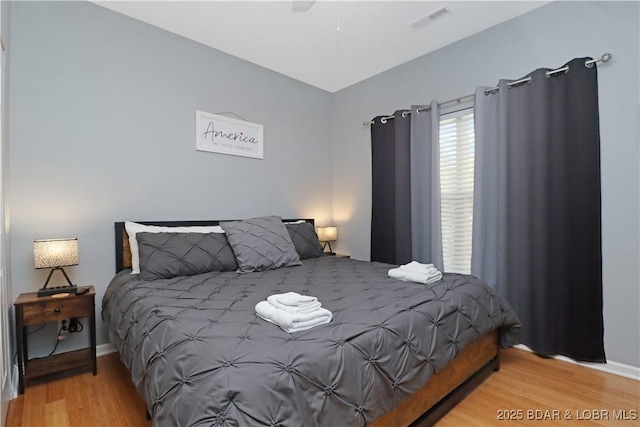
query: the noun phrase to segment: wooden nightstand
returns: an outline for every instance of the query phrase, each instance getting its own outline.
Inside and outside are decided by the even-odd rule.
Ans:
[[[326,254],[326,256],[332,256],[336,258],[350,258],[350,256],[345,254],[333,253],[335,254]]]
[[[19,393],[24,394],[25,381],[46,376],[64,371],[88,367],[93,367],[93,374],[97,375],[96,342],[95,304],[95,289],[90,285],[90,290],[84,294],[78,295],[73,294],[60,298],[50,297],[38,297],[36,292],[20,294],[14,303],[19,375]],[[71,318],[89,318],[90,324],[90,347],[78,350],[57,354],[47,357],[28,360],[27,336],[26,327],[30,325],[57,321]]]

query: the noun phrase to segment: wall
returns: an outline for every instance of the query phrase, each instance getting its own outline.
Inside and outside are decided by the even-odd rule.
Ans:
[[[12,280],[13,296],[42,287],[48,271],[34,271],[32,241],[41,238],[79,237],[79,266],[65,269],[75,283],[96,285],[99,318],[101,297],[114,272],[114,221],[129,220],[230,219],[272,214],[288,217],[315,217],[320,225],[331,220],[332,210],[330,145],[326,132],[331,94],[247,62],[87,2],[13,2],[12,16],[10,135],[10,184]],[[264,124],[264,161],[195,151],[195,111],[234,112],[249,121]],[[34,336],[31,341],[47,353],[56,341],[47,330]],[[98,344],[107,342],[105,331],[98,323]]]
[[[361,123],[377,115],[433,99],[446,100],[471,93],[476,85],[494,85],[499,78],[519,78],[537,67],[557,67],[574,57],[614,53],[613,61],[600,67],[605,342],[608,359],[640,367],[639,346],[639,187],[638,144],[639,85],[638,2],[555,2],[331,95],[228,55],[85,2],[13,2],[11,14],[10,79],[11,84],[9,176],[5,182],[11,216],[11,266],[13,295],[39,288],[47,273],[33,270],[32,240],[40,238],[78,236],[80,244],[80,265],[66,269],[76,283],[97,285],[99,301],[113,272],[113,222],[128,219],[186,219],[242,217],[273,213],[285,216],[311,216],[326,224],[333,217],[340,227],[340,240],[334,248],[364,260],[369,257],[371,167],[369,130]],[[196,109],[212,112],[234,111],[250,121],[265,124],[265,161],[194,151],[194,113]],[[99,325],[98,343],[106,342],[103,328]]]
[[[443,101],[473,93],[475,86],[494,86],[500,78],[516,79],[539,67],[557,68],[574,57],[603,55],[607,51],[614,55],[613,62],[599,66],[599,86],[601,149],[603,260],[605,338],[606,353],[609,360],[640,367],[640,322],[638,310],[640,298],[640,281],[638,267],[640,257],[639,240],[639,92],[639,4],[635,2],[555,2],[371,78],[334,94],[332,100],[334,216],[341,235],[336,249],[361,259],[369,259],[371,202],[371,175],[370,130],[362,125],[362,121],[412,105],[428,103],[432,99]]]
[[[1,32],[0,33],[4,49],[1,55],[0,65],[1,69],[0,94],[0,211],[0,314],[0,350],[1,354],[0,379],[0,426],[5,426],[9,402],[13,397],[11,373],[13,366],[12,356],[14,347],[12,337],[13,318],[12,307],[13,301],[11,287],[8,278],[10,274],[10,262],[8,241],[9,237],[9,216],[6,208],[7,204],[8,162],[9,147],[8,130],[8,110],[9,100],[8,67],[9,63],[6,51],[10,45],[10,20],[11,2],[1,2],[0,7],[1,18],[0,23]]]

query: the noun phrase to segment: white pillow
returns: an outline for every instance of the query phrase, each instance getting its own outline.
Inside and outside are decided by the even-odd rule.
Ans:
[[[224,233],[224,230],[219,226],[192,226],[174,227],[154,226],[141,224],[127,221],[125,224],[125,228],[129,237],[129,244],[132,257],[132,270],[131,274],[140,274],[140,267],[138,243],[135,237],[136,233],[144,232],[157,233],[165,232],[180,233]]]

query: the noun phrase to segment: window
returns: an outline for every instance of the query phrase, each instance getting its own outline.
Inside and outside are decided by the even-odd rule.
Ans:
[[[467,109],[441,116],[440,125],[440,173],[442,238],[444,270],[448,272],[454,272],[466,274],[470,274],[472,241],[473,196],[475,140],[473,109]]]

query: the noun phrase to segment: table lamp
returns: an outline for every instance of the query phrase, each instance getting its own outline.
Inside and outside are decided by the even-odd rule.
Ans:
[[[71,281],[62,267],[78,265],[78,242],[77,238],[68,238],[64,239],[34,240],[34,265],[35,269],[52,268],[43,287],[38,290],[38,297],[47,296],[63,293],[75,293],[77,288]],[[47,286],[55,270],[60,270],[66,279],[69,285],[48,288]]]
[[[330,242],[337,240],[337,226],[327,226],[325,227],[317,227],[317,233],[319,241],[324,243],[323,248],[323,252],[328,244],[329,247],[329,252],[326,253],[329,255],[336,255],[332,250]]]

